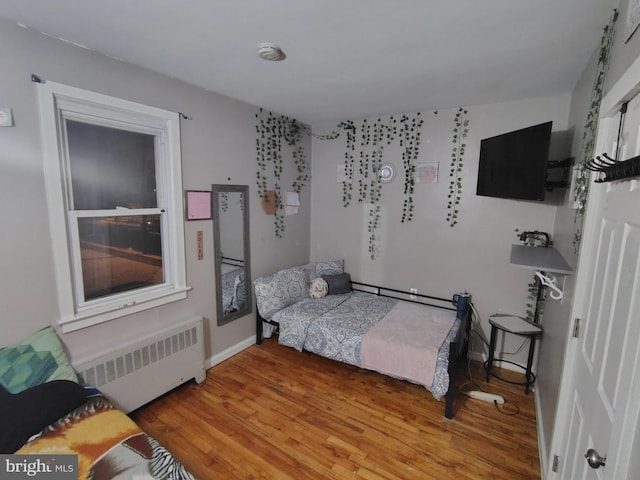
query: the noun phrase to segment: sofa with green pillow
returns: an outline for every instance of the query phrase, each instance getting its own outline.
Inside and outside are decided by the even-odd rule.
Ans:
[[[140,429],[138,425],[93,387],[81,384],[54,329],[46,326],[23,341],[0,349],[0,454],[35,455],[68,454],[78,457],[78,478],[119,478],[123,472],[127,478],[138,478],[192,480],[193,476],[159,443]],[[112,465],[118,465],[118,469],[113,470]]]

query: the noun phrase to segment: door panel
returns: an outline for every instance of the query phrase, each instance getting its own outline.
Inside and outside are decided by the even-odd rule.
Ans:
[[[636,478],[637,472],[629,471],[628,444],[638,437],[635,430],[640,414],[640,406],[637,397],[640,392],[640,379],[638,370],[640,330],[638,318],[640,311],[640,191],[638,179],[592,184],[585,224],[582,249],[580,255],[572,315],[581,319],[583,334],[570,342],[567,352],[571,375],[562,379],[571,383],[566,407],[568,418],[565,427],[566,438],[557,448],[561,461],[557,478],[618,480]],[[640,153],[640,98],[636,97],[628,103],[619,149],[617,144],[620,113],[601,122],[597,151],[610,153],[622,160],[636,156]],[[591,468],[584,457],[589,448],[595,449],[602,457],[606,457],[606,464],[597,469]]]
[[[567,469],[560,472],[560,478],[570,478],[568,472],[578,473],[578,478],[584,478],[584,465],[580,454],[590,442],[586,425],[586,421],[582,406],[579,399],[574,398],[572,402],[572,410],[570,416],[571,420],[569,430],[569,437],[577,440],[568,444],[564,455],[567,460],[564,465]]]
[[[610,347],[610,351],[606,352],[601,381],[603,390],[610,393],[611,404],[614,405],[620,401],[620,388],[622,380],[621,373],[619,368],[624,359],[624,349],[615,347],[625,345],[625,339],[628,335],[630,322],[633,321],[630,315],[632,298],[637,294],[638,287],[637,283],[638,259],[638,254],[640,247],[640,228],[628,226],[626,230],[622,250],[621,272],[619,278],[620,282],[616,289],[616,295],[613,307],[613,314],[611,318],[610,339],[607,343]]]
[[[611,243],[615,234],[614,225],[606,220],[603,220],[600,233],[600,243],[597,258],[596,266],[591,287],[590,304],[588,305],[587,314],[588,321],[584,324],[585,330],[582,351],[583,357],[589,369],[593,369],[593,364],[597,357],[597,347],[600,345],[598,336],[602,331],[601,325],[602,319],[602,312],[607,310],[607,299],[603,297],[603,293],[606,293],[606,286],[611,279],[606,278],[610,275],[609,257],[601,252],[607,252],[611,247]]]

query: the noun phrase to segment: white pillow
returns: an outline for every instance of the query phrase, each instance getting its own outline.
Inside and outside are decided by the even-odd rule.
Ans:
[[[319,277],[312,280],[309,290],[309,294],[311,298],[317,299],[325,297],[328,293],[328,283],[323,278]]]

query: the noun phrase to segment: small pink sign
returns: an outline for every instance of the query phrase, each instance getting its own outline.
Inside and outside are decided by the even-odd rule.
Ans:
[[[186,191],[186,220],[203,220],[212,219],[211,200],[211,191],[192,191]]]

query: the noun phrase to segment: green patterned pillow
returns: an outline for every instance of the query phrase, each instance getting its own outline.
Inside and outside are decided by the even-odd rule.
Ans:
[[[60,341],[52,327],[46,327],[34,333],[31,337],[16,345],[0,349],[0,384],[11,393],[17,393],[31,387],[53,380],[70,380],[78,383],[78,378],[65,353]]]

